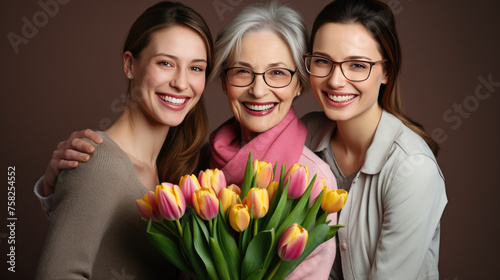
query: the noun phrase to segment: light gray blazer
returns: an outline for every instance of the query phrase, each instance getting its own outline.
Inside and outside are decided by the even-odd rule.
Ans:
[[[347,225],[338,233],[344,279],[439,279],[438,265],[440,229],[440,219],[447,202],[444,179],[434,156],[425,141],[389,112],[383,112],[372,143],[367,152],[365,162],[356,176],[350,188],[347,201],[340,215],[338,224]],[[302,120],[308,128],[307,146],[333,167],[334,161],[329,144],[336,125],[321,112],[307,114]]]

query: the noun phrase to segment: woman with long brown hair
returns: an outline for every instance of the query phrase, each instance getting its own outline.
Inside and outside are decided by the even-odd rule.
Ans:
[[[326,6],[317,17],[314,23],[311,36],[311,53],[304,56],[306,67],[310,75],[311,87],[324,112],[307,114],[303,119],[308,129],[308,146],[330,165],[337,179],[338,187],[349,191],[348,199],[339,216],[339,224],[347,225],[338,232],[338,252],[331,275],[332,279],[438,279],[440,219],[447,201],[443,176],[435,159],[438,149],[437,143],[415,122],[404,113],[399,86],[399,73],[401,65],[401,51],[397,34],[394,16],[387,4],[374,0],[337,0]]]
[[[122,115],[105,131],[98,132],[102,144],[95,145],[90,161],[80,164],[78,168],[64,171],[59,174],[51,204],[53,208],[49,217],[49,229],[37,271],[37,279],[112,279],[125,273],[138,279],[163,279],[167,269],[170,275],[176,276],[177,270],[172,266],[166,265],[160,254],[148,243],[145,233],[145,225],[133,201],[161,182],[194,171],[198,165],[200,151],[206,140],[207,124],[202,95],[211,67],[212,38],[204,19],[196,12],[180,3],[160,2],[147,9],[134,23],[130,29],[123,50],[123,71],[129,83],[128,100]]]

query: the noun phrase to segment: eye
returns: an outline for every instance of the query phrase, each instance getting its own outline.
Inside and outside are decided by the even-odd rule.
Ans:
[[[369,64],[365,62],[359,61],[352,61],[347,63],[350,69],[357,70],[363,70],[368,68],[369,66]]]
[[[244,68],[234,68],[231,70],[232,74],[232,75],[239,76],[248,76],[252,74],[251,70]]]
[[[167,61],[161,61],[157,63],[160,64],[158,65],[165,67],[173,67],[173,64]]]
[[[314,58],[313,63],[317,65],[329,65],[332,63],[328,60],[323,58]]]
[[[282,69],[271,69],[270,71],[269,69],[267,73],[272,76],[282,76],[287,74],[287,71]]]
[[[198,72],[204,72],[204,68],[198,66],[194,66],[190,68],[191,71]]]

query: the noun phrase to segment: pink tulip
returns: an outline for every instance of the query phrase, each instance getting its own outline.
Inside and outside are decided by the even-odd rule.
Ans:
[[[214,189],[213,190],[217,196],[221,189],[226,188],[226,180],[223,172],[217,169],[208,169],[204,171],[200,171],[198,178],[201,187],[205,187]]]
[[[185,199],[180,189],[177,185],[167,184],[163,184],[158,186],[157,187],[157,198],[159,202],[158,204],[161,214],[165,219],[170,220],[176,220],[180,219],[183,215],[186,208],[186,204]]]
[[[325,180],[322,178],[316,178],[316,179],[312,188],[311,193],[310,206],[312,206],[318,197],[325,186]]]
[[[192,207],[193,206],[192,197],[193,193],[197,190],[201,188],[201,187],[196,176],[194,175],[186,175],[181,177],[179,185],[182,192],[186,200],[187,205],[188,205]]]
[[[203,187],[194,192],[192,200],[193,200],[193,207],[198,215],[202,218],[206,220],[211,220],[218,214],[219,210],[219,201],[212,188]]]
[[[308,237],[308,232],[302,227],[296,223],[294,223],[284,232],[279,241],[277,249],[278,249],[278,254],[281,259],[289,261],[297,259],[301,255],[304,250]]]
[[[240,196],[241,194],[241,190],[237,185],[233,184],[232,184],[227,187],[227,188],[233,191]]]
[[[259,188],[266,188],[266,190],[271,182],[272,182],[273,178],[273,167],[270,163],[262,161],[255,160],[253,165],[254,171],[256,175],[256,186]]]
[[[294,164],[287,172],[285,176],[285,184],[288,180],[289,184],[288,189],[288,197],[293,198],[298,198],[303,195],[308,185],[308,170],[306,166],[302,166],[298,164]]]
[[[143,198],[141,199],[136,200],[137,207],[138,207],[141,214],[145,219],[153,219],[153,221],[157,222],[161,220],[161,216],[156,202],[154,192],[150,191],[145,194]]]

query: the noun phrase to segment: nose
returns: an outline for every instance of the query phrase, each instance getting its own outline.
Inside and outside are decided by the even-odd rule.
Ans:
[[[170,84],[171,87],[175,88],[179,91],[183,91],[187,89],[188,85],[187,79],[187,75],[186,71],[179,69],[177,69],[169,84]]]
[[[268,90],[268,85],[265,83],[263,74],[255,74],[254,82],[250,85],[249,93],[253,95],[254,97],[258,99],[263,97],[267,94]]]
[[[329,77],[328,84],[333,88],[340,88],[345,86],[347,82],[347,80],[343,74],[341,68],[340,64],[334,64],[333,67],[332,72]]]

